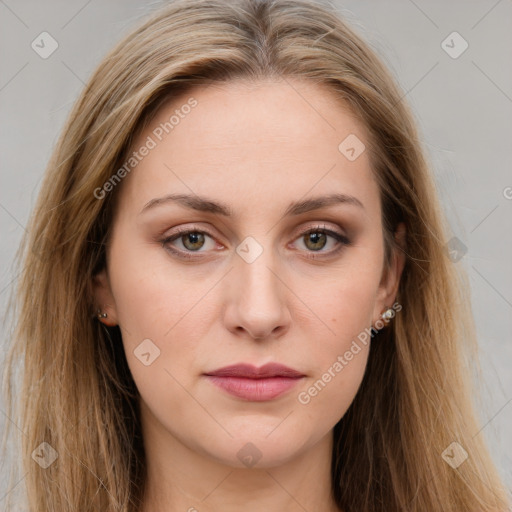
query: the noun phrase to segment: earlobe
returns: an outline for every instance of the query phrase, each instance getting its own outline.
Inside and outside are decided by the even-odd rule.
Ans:
[[[105,325],[110,326],[114,326],[118,324],[115,303],[106,269],[104,269],[92,278],[93,291],[95,304],[96,318]]]

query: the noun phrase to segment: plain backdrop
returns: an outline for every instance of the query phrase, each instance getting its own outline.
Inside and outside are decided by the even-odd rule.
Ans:
[[[341,13],[380,55],[396,77],[413,109],[425,147],[431,160],[440,196],[454,235],[467,249],[462,258],[453,264],[464,266],[469,275],[483,369],[485,406],[481,411],[481,428],[475,434],[486,438],[508,487],[512,488],[512,435],[512,392],[512,320],[512,0],[436,0],[334,1]],[[0,160],[1,164],[0,211],[0,307],[3,311],[17,278],[12,267],[14,254],[36,198],[47,161],[66,117],[92,71],[112,45],[161,3],[130,0],[13,1],[0,0]],[[54,53],[44,60],[30,44],[39,41],[41,32],[48,32],[58,45]],[[5,477],[8,464],[5,460],[0,470],[0,507],[8,489]],[[9,421],[0,401],[0,430]],[[4,354],[8,340],[4,329],[0,349],[0,358]]]

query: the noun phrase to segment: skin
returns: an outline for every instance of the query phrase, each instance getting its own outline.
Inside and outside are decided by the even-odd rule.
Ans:
[[[141,396],[141,415],[148,466],[148,492],[143,512],[206,511],[338,511],[331,495],[330,468],[333,437],[332,430],[351,404],[362,380],[368,356],[369,343],[307,404],[299,403],[298,394],[308,389],[349,349],[356,336],[375,323],[385,309],[393,304],[404,262],[401,251],[394,254],[390,268],[385,267],[379,190],[371,171],[367,151],[351,162],[337,148],[350,133],[365,143],[365,128],[331,92],[319,85],[293,79],[255,82],[237,81],[197,88],[165,105],[133,146],[139,149],[155,127],[193,96],[199,104],[151,151],[123,181],[107,254],[107,268],[94,278],[97,305],[109,316],[102,322],[120,326],[127,360]],[[242,361],[258,366],[277,361],[305,374],[295,387],[278,398],[261,403],[233,397],[211,383],[202,373]],[[206,196],[231,208],[231,217],[191,209],[168,201],[140,212],[149,201],[174,193]],[[283,214],[291,202],[336,192],[356,197],[363,204],[340,203],[294,216]],[[264,251],[248,264],[235,250],[248,235],[254,238]],[[147,338],[161,351],[150,365],[143,365],[133,351]],[[301,233],[323,226],[349,238],[348,246],[331,237],[316,239]],[[255,446],[261,458],[250,468],[236,455],[248,442]],[[166,245],[160,241],[176,232],[178,226],[208,234],[203,238],[179,237]],[[168,247],[194,254],[197,259],[185,260],[169,252]],[[396,239],[403,240],[402,225]]]

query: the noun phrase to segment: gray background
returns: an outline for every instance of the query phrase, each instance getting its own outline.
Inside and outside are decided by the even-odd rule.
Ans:
[[[440,194],[453,233],[469,250],[457,264],[466,268],[470,278],[484,377],[481,431],[475,435],[485,436],[508,487],[512,488],[512,436],[505,435],[512,423],[512,377],[509,369],[512,361],[512,171],[512,0],[446,1],[439,0],[345,1],[335,0],[335,4],[380,55],[398,79],[415,114],[425,146],[432,163]],[[37,194],[44,169],[64,120],[87,79],[105,53],[145,14],[158,7],[159,3],[130,0],[100,1],[28,1],[0,0],[0,113],[2,121],[0,139],[1,178],[0,197],[0,309],[4,310],[9,293],[17,278],[12,269],[13,257]],[[42,59],[30,46],[42,31],[48,31],[60,45],[48,59]],[[450,57],[440,44],[454,31],[460,33],[470,46],[457,58]],[[5,464],[0,469],[0,509],[7,489]],[[0,430],[8,420],[0,401]],[[4,354],[7,341],[4,333],[0,347],[0,358]],[[460,41],[447,40],[455,49],[461,48]]]

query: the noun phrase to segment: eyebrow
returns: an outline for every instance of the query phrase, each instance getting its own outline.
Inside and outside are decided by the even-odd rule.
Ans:
[[[170,203],[176,203],[182,206],[193,210],[221,215],[227,217],[231,217],[233,213],[232,209],[226,205],[208,198],[196,195],[182,194],[172,194],[150,200],[142,209],[139,215],[157,206]],[[360,200],[353,196],[345,194],[336,193],[292,202],[285,211],[284,216],[293,216],[328,207],[339,204],[344,204],[353,205],[365,209]]]

